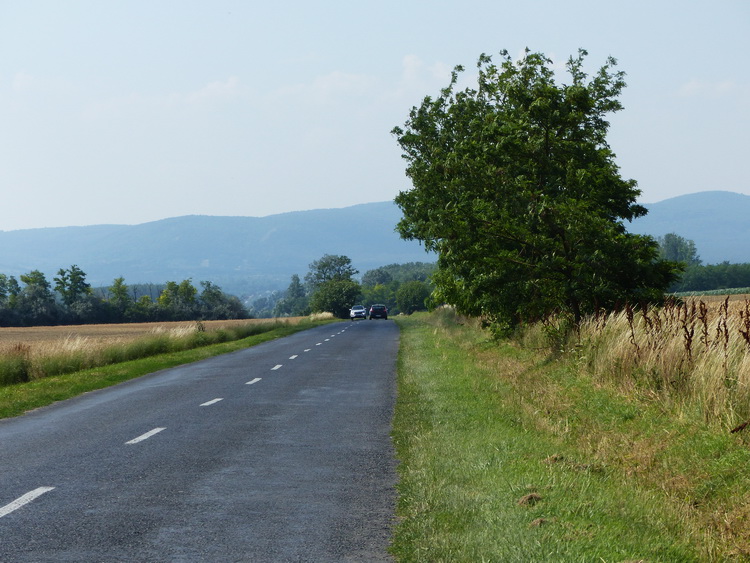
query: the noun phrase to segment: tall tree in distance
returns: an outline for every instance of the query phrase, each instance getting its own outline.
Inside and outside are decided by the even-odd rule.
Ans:
[[[51,285],[42,271],[34,270],[26,274],[21,274],[20,279],[24,286],[17,297],[16,309],[22,324],[30,326],[49,325],[55,325],[58,319],[58,311]]]
[[[657,238],[659,244],[660,256],[665,259],[683,263],[689,266],[696,266],[701,264],[702,262],[697,252],[695,242],[680,236],[675,233],[668,233]]]
[[[76,265],[72,265],[68,270],[61,268],[53,280],[55,283],[55,289],[61,297],[64,304],[69,308],[74,304],[92,292],[90,285],[86,280],[86,274]]]
[[[584,314],[625,301],[658,300],[679,273],[679,265],[658,258],[658,244],[650,237],[628,233],[623,223],[646,214],[647,210],[635,201],[640,192],[635,181],[622,179],[606,138],[609,125],[605,116],[622,108],[617,98],[625,85],[623,73],[614,71],[616,61],[611,58],[591,78],[582,70],[586,53],[582,50],[566,64],[570,83],[557,85],[550,58],[527,51],[522,59],[514,62],[504,50],[499,66],[484,54],[478,59],[478,86],[459,91],[457,84],[462,67],[456,67],[449,85],[436,98],[426,97],[420,106],[412,108],[405,126],[392,130],[401,147],[413,188],[400,193],[395,200],[404,214],[397,228],[403,238],[423,241],[427,249],[438,252],[438,269],[433,278],[436,299],[455,305],[464,313],[484,316],[501,329],[563,312],[579,323]]]
[[[115,318],[121,322],[125,319],[128,311],[132,306],[133,300],[129,293],[129,288],[122,276],[113,280],[113,284],[108,288],[109,302],[115,314]]]
[[[274,308],[273,314],[275,317],[288,316],[301,316],[306,315],[309,311],[309,300],[307,296],[303,285],[298,275],[293,274],[289,285],[282,299],[277,302]]]
[[[312,262],[309,266],[309,271],[305,277],[305,281],[312,292],[319,286],[326,282],[336,280],[350,280],[359,272],[352,266],[350,257],[339,255],[334,255],[326,254],[320,259]]]
[[[355,302],[361,291],[360,285],[351,278],[359,272],[352,266],[350,257],[339,255],[332,255],[326,254],[322,258],[311,263],[309,273],[304,277],[311,290],[309,305],[311,312],[332,312],[336,317],[344,318],[348,317],[349,309]]]

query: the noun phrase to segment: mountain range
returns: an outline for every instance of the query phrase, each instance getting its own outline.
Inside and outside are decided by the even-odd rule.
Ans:
[[[293,273],[305,277],[309,264],[327,254],[347,255],[360,273],[388,264],[414,262],[433,262],[436,255],[426,253],[418,242],[401,240],[394,227],[401,218],[400,209],[392,202],[381,202],[336,209],[324,209],[294,212],[261,217],[182,216],[136,225],[101,225],[0,231],[0,273],[18,276],[33,270],[41,270],[51,279],[59,269],[77,265],[87,274],[87,281],[94,287],[110,285],[115,278],[122,276],[128,284],[179,281],[190,278],[197,285],[199,281],[212,281],[229,293],[245,297],[271,290],[286,288]],[[630,232],[660,236],[672,232],[695,242],[700,258],[707,264],[723,262],[750,263],[750,196],[724,191],[711,191],[685,195],[646,205],[650,213],[626,225]]]
[[[637,219],[626,226],[628,231],[639,234],[648,234],[656,237],[672,233],[693,241],[700,257],[704,264],[717,264],[722,262],[739,263],[750,263],[750,196],[727,191],[706,191],[676,197],[652,204],[645,204],[649,212],[646,216]]]
[[[101,225],[0,231],[0,273],[17,276],[39,269],[51,280],[59,269],[77,265],[86,273],[88,282],[94,287],[109,286],[115,278],[122,276],[127,284],[177,282],[190,278],[197,287],[199,281],[212,281],[228,293],[245,297],[276,289],[286,289],[293,273],[303,277],[308,272],[310,263],[326,254],[348,256],[359,273],[389,264],[413,262],[434,262],[435,256],[427,253],[418,242],[402,240],[394,230],[402,212],[392,201],[341,208],[293,212],[262,217],[206,216],[197,215],[176,217],[135,225]]]

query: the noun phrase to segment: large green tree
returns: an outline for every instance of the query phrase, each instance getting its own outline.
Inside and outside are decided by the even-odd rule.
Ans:
[[[403,283],[396,292],[395,296],[398,307],[401,313],[410,314],[416,311],[427,310],[427,300],[431,293],[430,286],[425,282],[415,280]]]
[[[517,62],[504,51],[499,66],[487,55],[479,57],[477,87],[460,90],[457,85],[463,67],[456,67],[449,85],[436,98],[428,97],[411,111],[405,126],[393,130],[401,147],[413,188],[400,193],[395,200],[404,214],[397,228],[403,238],[423,241],[427,249],[438,252],[438,271],[433,275],[437,299],[456,305],[462,312],[486,316],[500,326],[510,326],[564,311],[578,321],[588,312],[626,300],[658,300],[679,272],[677,264],[658,259],[658,244],[650,237],[627,233],[624,223],[647,213],[635,200],[640,193],[635,181],[622,179],[607,140],[607,114],[622,109],[618,97],[625,85],[623,73],[614,71],[616,63],[611,57],[591,78],[582,70],[586,53],[582,50],[566,64],[570,83],[557,85],[551,59],[529,51]]]
[[[305,281],[310,289],[311,294],[322,284],[334,280],[350,280],[359,272],[353,266],[349,257],[342,255],[335,255],[325,254],[323,257],[309,264],[309,271],[305,277]]]
[[[339,318],[348,318],[351,306],[355,304],[361,290],[360,286],[356,281],[347,279],[334,279],[320,285],[310,298],[310,309],[314,312],[329,312]]]
[[[309,305],[311,312],[332,312],[336,317],[347,318],[349,314],[349,308],[354,304],[361,291],[360,285],[351,278],[359,272],[352,266],[350,257],[342,255],[332,255],[326,254],[322,258],[311,263],[309,272],[304,278],[311,290]]]

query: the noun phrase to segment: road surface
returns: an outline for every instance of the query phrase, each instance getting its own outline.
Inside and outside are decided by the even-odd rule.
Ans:
[[[0,562],[217,561],[386,561],[395,501],[395,462],[389,433],[393,410],[398,329],[393,321],[367,321],[330,324],[244,350],[161,372],[47,407],[17,418],[0,421]]]

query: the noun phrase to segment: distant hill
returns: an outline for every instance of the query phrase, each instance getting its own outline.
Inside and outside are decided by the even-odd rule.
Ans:
[[[128,284],[176,281],[191,278],[196,286],[203,280],[215,282],[226,291],[243,297],[269,290],[286,288],[293,273],[304,277],[310,263],[327,253],[348,256],[360,273],[388,264],[414,262],[434,262],[435,255],[426,253],[418,242],[403,241],[395,232],[395,225],[401,218],[401,211],[392,201],[358,205],[346,208],[303,211],[260,217],[183,216],[136,225],[105,225],[0,231],[0,273],[17,276],[35,269],[43,271],[51,281],[58,270],[76,264],[85,271],[92,286],[109,286],[115,278],[122,276]],[[705,265],[723,262],[750,263],[750,196],[724,191],[710,191],[681,196],[646,205],[650,214],[627,225],[630,232],[659,236],[672,232],[695,242],[699,254]]]
[[[311,262],[326,254],[347,255],[360,273],[392,263],[433,262],[436,256],[426,253],[420,243],[402,240],[395,231],[395,225],[401,218],[401,210],[392,202],[357,205],[345,208],[294,212],[262,217],[183,216],[136,225],[105,225],[0,231],[0,273],[17,276],[39,268],[51,281],[58,270],[76,264],[87,274],[87,281],[96,287],[110,285],[115,278],[122,276],[128,284],[176,281],[191,278],[197,287],[199,281],[213,281],[229,293],[245,296],[271,289],[287,288],[292,274],[305,275]]]
[[[654,204],[645,204],[649,211],[648,215],[625,225],[630,232],[651,235],[656,237],[672,232],[695,242],[698,253],[704,264],[716,264],[726,261],[732,263],[750,263],[750,196],[726,191],[707,191],[671,198]]]

